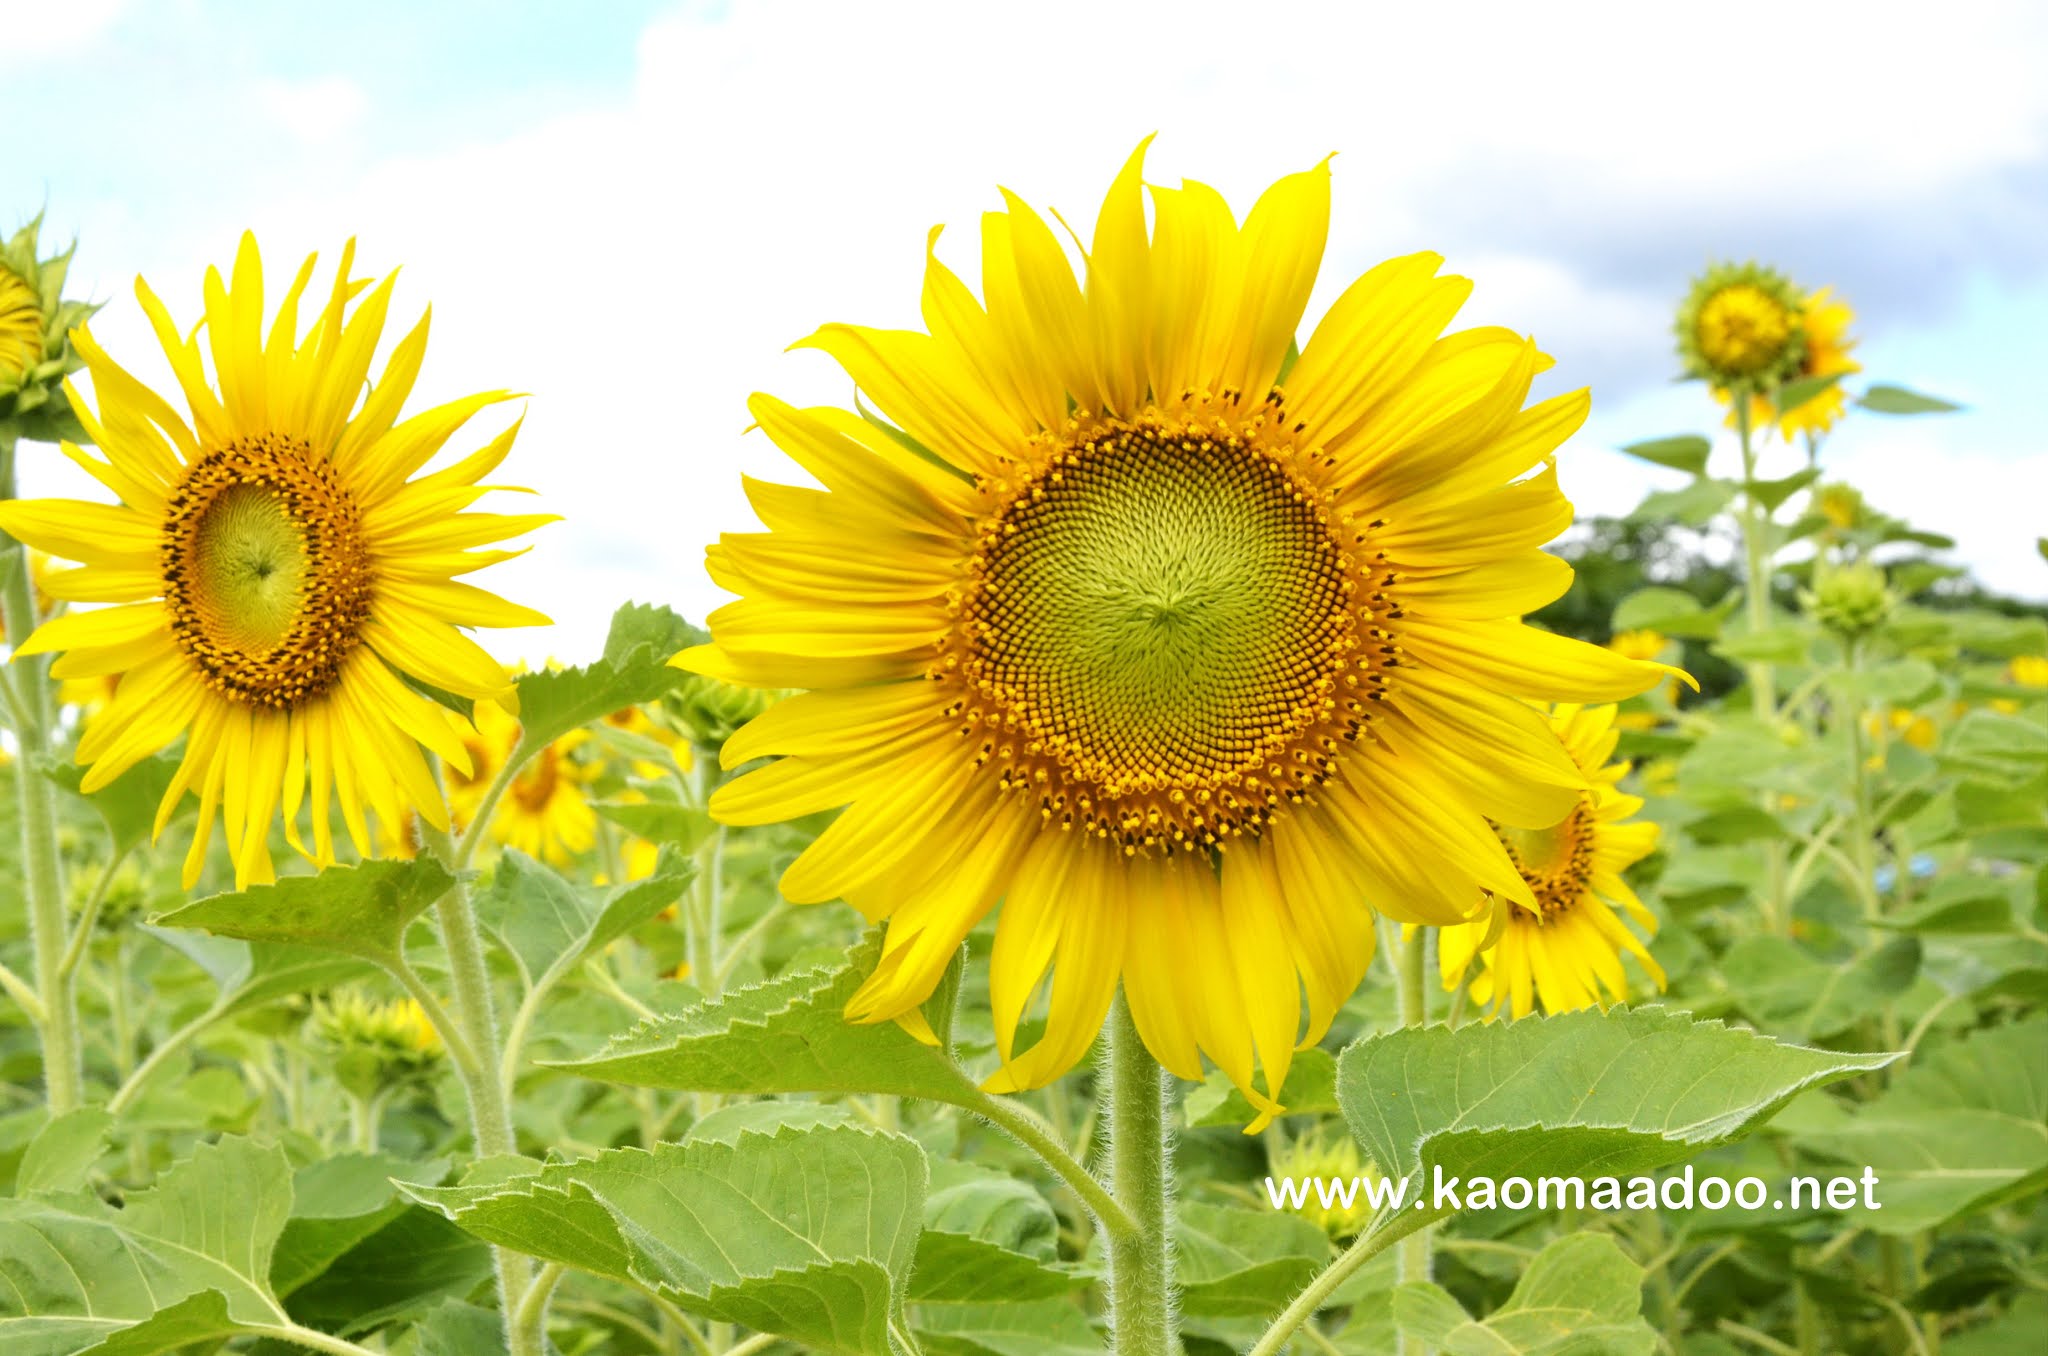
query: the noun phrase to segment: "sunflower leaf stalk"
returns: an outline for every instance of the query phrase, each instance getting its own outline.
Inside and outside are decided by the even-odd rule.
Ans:
[[[19,657],[20,646],[36,628],[37,619],[26,550],[19,540],[0,532],[0,574],[5,580],[4,600],[6,640],[16,657],[11,667],[15,735],[18,743],[15,777],[22,829],[23,879],[28,905],[47,1104],[53,1116],[72,1110],[81,1103],[83,1076],[77,1033],[75,971],[63,964],[68,942],[57,837],[55,786],[45,774],[52,714],[46,656]],[[18,436],[12,428],[0,427],[0,499],[13,500]]]
[[[1172,1141],[1166,1121],[1167,1077],[1142,1040],[1125,1000],[1116,998],[1108,1030],[1103,1112],[1109,1128],[1108,1142],[1114,1198],[1137,1225],[1135,1231],[1109,1234],[1111,1319],[1116,1356],[1179,1356],[1172,1246]]]
[[[1759,636],[1771,623],[1770,599],[1774,580],[1773,551],[1767,537],[1771,528],[1770,513],[1756,495],[1756,461],[1750,392],[1745,386],[1736,392],[1734,411],[1743,466],[1743,510],[1740,519],[1745,555],[1746,615],[1751,636]],[[1767,922],[1781,933],[1790,929],[1790,903],[1785,899],[1786,859],[1783,843],[1773,840],[1765,843],[1766,885],[1762,911]],[[1768,658],[1757,658],[1746,666],[1755,717],[1768,729],[1775,727],[1778,717],[1775,668]],[[1776,809],[1773,793],[1765,791],[1763,808],[1768,815]]]

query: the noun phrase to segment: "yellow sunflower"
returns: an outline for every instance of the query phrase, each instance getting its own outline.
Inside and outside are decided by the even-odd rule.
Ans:
[[[713,579],[740,597],[710,617],[711,639],[674,662],[730,683],[811,690],[775,704],[723,743],[723,766],[782,756],[722,786],[710,806],[725,823],[756,824],[845,807],[780,880],[792,902],[845,899],[888,927],[882,959],[846,1010],[861,1022],[914,1017],[969,930],[1001,901],[989,982],[1001,1065],[989,1088],[1039,1086],[1070,1068],[1094,1041],[1120,982],[1146,1046],[1175,1074],[1199,1078],[1204,1054],[1268,1113],[1296,1046],[1319,1039],[1371,959],[1375,909],[1418,922],[1461,922],[1486,888],[1535,905],[1489,821],[1548,826],[1575,807],[1586,781],[1528,698],[1610,700],[1652,686],[1661,668],[1522,625],[1519,615],[1562,594],[1572,571],[1538,549],[1572,518],[1548,458],[1588,412],[1584,390],[1522,407],[1545,358],[1528,338],[1497,328],[1439,336],[1470,290],[1430,253],[1389,260],[1351,284],[1289,364],[1328,230],[1328,165],[1279,180],[1238,226],[1220,194],[1201,184],[1151,189],[1157,228],[1147,232],[1141,146],[1111,187],[1080,277],[1043,217],[1015,197],[983,220],[981,298],[928,251],[921,332],[827,325],[806,342],[836,358],[893,431],[840,408],[797,409],[763,394],[750,403],[761,428],[825,488],[747,483],[766,532],[725,535],[707,554]],[[1020,1051],[1015,1031],[1051,973],[1044,1037]]]
[[[185,885],[196,883],[216,821],[223,819],[238,886],[272,878],[269,833],[281,810],[288,842],[320,865],[334,859],[330,811],[337,807],[358,853],[374,852],[365,810],[394,825],[412,811],[443,828],[448,818],[422,745],[462,770],[468,757],[444,710],[406,684],[406,678],[472,698],[514,699],[505,669],[458,627],[536,625],[546,618],[456,578],[518,552],[471,549],[532,530],[553,516],[464,513],[489,487],[476,483],[509,453],[517,425],[446,469],[413,479],[470,417],[508,394],[481,393],[399,420],[426,350],[425,318],[398,345],[374,386],[366,381],[388,309],[393,278],[374,286],[352,277],[349,245],[328,298],[300,337],[298,309],[315,265],[309,258],[290,284],[265,338],[263,273],[254,237],[244,236],[230,281],[208,270],[202,324],[186,333],[139,279],[136,292],[169,358],[191,418],[118,366],[82,328],[73,337],[92,377],[97,413],[72,391],[72,404],[106,460],[67,442],[62,450],[121,498],[118,504],[43,499],[0,504],[0,529],[82,567],[49,572],[44,586],[54,600],[114,604],[55,617],[32,634],[20,653],[64,652],[51,671],[60,679],[121,675],[117,695],[84,732],[77,751],[88,793],[184,735],[183,761],[159,807],[158,832],[188,790],[200,798],[198,827],[185,861]],[[312,847],[301,841],[300,810],[310,811]]]
[[[1847,336],[1854,319],[1854,309],[1832,295],[1832,288],[1822,288],[1807,297],[1800,308],[1806,343],[1799,366],[1791,379],[1801,380],[1862,371],[1862,365],[1849,355],[1856,343]],[[1829,432],[1846,410],[1847,396],[1838,383],[1794,407],[1778,413],[1770,400],[1760,395],[1751,395],[1751,426],[1757,429],[1767,428],[1774,422],[1787,442],[1804,433],[1820,436]],[[1725,389],[1716,389],[1714,395],[1725,404],[1733,401]],[[1733,410],[1726,421],[1729,427],[1736,426]]]
[[[1559,705],[1550,720],[1589,785],[1569,814],[1552,827],[1530,830],[1501,825],[1496,828],[1535,900],[1515,899],[1490,947],[1485,919],[1441,931],[1438,956],[1446,988],[1454,989],[1473,964],[1479,968],[1470,981],[1471,999],[1481,1007],[1506,1007],[1519,1018],[1540,1002],[1545,1011],[1556,1013],[1629,998],[1620,952],[1632,953],[1661,990],[1665,974],[1643,943],[1615,912],[1619,907],[1649,934],[1655,934],[1656,920],[1622,878],[1623,871],[1653,851],[1659,834],[1656,822],[1623,823],[1643,805],[1640,798],[1621,793],[1616,785],[1630,764],[1607,762],[1618,740],[1614,706]]]
[[[1806,339],[1800,293],[1782,273],[1753,263],[1714,265],[1694,281],[1679,310],[1676,325],[1679,352],[1686,376],[1704,380],[1717,390],[1767,391],[1797,376],[1805,357]]]
[[[588,730],[577,730],[553,742],[530,759],[499,798],[487,831],[488,839],[559,867],[568,865],[594,845],[597,821],[583,789],[599,769],[577,753],[590,739]],[[474,734],[464,742],[469,768],[448,775],[448,792],[458,823],[468,824],[480,810],[482,798],[518,742],[521,730],[517,719],[496,703],[478,702],[474,714]]]
[[[0,262],[0,380],[10,389],[43,360],[43,318],[37,293],[27,282],[4,264]]]

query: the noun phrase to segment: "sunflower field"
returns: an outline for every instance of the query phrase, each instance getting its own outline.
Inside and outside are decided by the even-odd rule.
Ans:
[[[805,341],[845,370],[843,408],[752,398],[753,430],[791,463],[705,556],[728,602],[701,620],[629,601],[582,664],[508,667],[493,632],[549,619],[492,589],[492,566],[547,542],[548,502],[516,495],[520,398],[499,390],[423,406],[429,325],[346,247],[298,265],[225,241],[221,267],[88,303],[35,221],[0,243],[0,509],[6,795],[0,798],[0,1354],[304,1352],[399,1356],[1167,1356],[2003,1355],[2048,1344],[2048,609],[1969,590],[1906,505],[1871,502],[1831,470],[1831,452],[1883,418],[1939,419],[1957,406],[1863,372],[1850,297],[1752,262],[1673,279],[1673,369],[1697,391],[1697,424],[1623,449],[1686,478],[1617,522],[1575,524],[1556,455],[1588,416],[1588,392],[1530,398],[1550,359],[1528,335],[1457,322],[1472,284],[1431,253],[1386,260],[1305,318],[1333,225],[1327,160],[1236,206],[1202,183],[1150,184],[1142,144],[1107,189],[1085,241],[1014,195],[981,220],[979,278],[929,256],[914,331],[826,323]],[[66,457],[100,487],[91,500],[17,496],[18,467]],[[92,335],[101,307],[137,308],[163,352],[115,352]],[[1612,591],[1614,534],[1681,543]]]

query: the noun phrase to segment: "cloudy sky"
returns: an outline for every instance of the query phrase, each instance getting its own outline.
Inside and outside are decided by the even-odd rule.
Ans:
[[[398,314],[435,306],[423,399],[500,386],[532,393],[509,475],[566,517],[488,583],[557,617],[553,631],[505,635],[505,657],[587,657],[618,601],[663,601],[698,616],[718,599],[700,567],[704,542],[749,524],[738,472],[795,477],[759,434],[744,435],[748,392],[843,403],[849,385],[821,355],[783,350],[825,320],[914,325],[926,229],[949,222],[941,253],[972,277],[976,223],[1003,186],[1083,222],[1137,139],[1158,131],[1149,177],[1214,182],[1243,210],[1269,180],[1337,151],[1332,238],[1311,320],[1356,272],[1387,255],[1431,247],[1478,284],[1465,318],[1530,331],[1559,359],[1550,387],[1592,385],[1596,415],[1561,458],[1563,483],[1585,512],[1624,512],[1663,475],[1614,453],[1616,444],[1715,423],[1698,387],[1673,385],[1668,316],[1688,277],[1712,257],[1758,257],[1856,304],[1867,374],[1966,401],[1961,416],[1849,422],[1825,457],[1883,508],[1962,538],[1961,558],[1996,588],[2048,598],[2048,572],[2032,547],[2048,516],[2048,10],[2032,5],[1875,5],[1606,5],[830,4],[357,0],[329,7],[198,0],[0,0],[0,80],[10,121],[0,168],[0,227],[46,206],[51,240],[79,239],[75,285],[109,304],[94,330],[132,368],[161,373],[130,288],[142,272],[181,318],[196,315],[201,275],[253,227],[274,270],[356,235],[369,269],[405,265]],[[24,469],[29,492],[86,493],[51,456]]]

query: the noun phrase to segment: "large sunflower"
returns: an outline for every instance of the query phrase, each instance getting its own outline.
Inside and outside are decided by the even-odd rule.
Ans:
[[[1629,998],[1620,952],[1632,954],[1661,990],[1665,972],[1615,911],[1623,910],[1647,933],[1655,933],[1656,921],[1623,879],[1622,872],[1653,851],[1659,832],[1655,822],[1626,822],[1643,802],[1616,789],[1630,764],[1608,762],[1618,741],[1614,706],[1560,705],[1550,718],[1574,761],[1589,780],[1576,805],[1556,826],[1531,830],[1499,825],[1498,831],[1535,901],[1515,900],[1489,945],[1487,922],[1446,929],[1439,935],[1439,957],[1446,988],[1454,988],[1474,964],[1470,994],[1479,1007],[1504,1007],[1520,1018],[1539,1002],[1547,1013],[1569,1011]]]
[[[398,421],[425,354],[426,318],[400,342],[374,386],[366,383],[395,278],[374,286],[351,276],[353,244],[345,248],[330,296],[300,338],[299,305],[315,266],[310,257],[291,282],[265,338],[262,270],[254,238],[244,235],[230,282],[208,270],[203,323],[187,336],[140,280],[136,288],[183,392],[191,421],[108,357],[85,329],[75,332],[99,408],[71,401],[106,461],[70,443],[62,450],[121,498],[118,505],[47,499],[0,504],[0,529],[81,566],[45,576],[53,599],[116,605],[65,614],[40,627],[20,652],[65,652],[51,670],[59,679],[121,674],[118,692],[79,740],[88,793],[184,735],[183,759],[159,807],[158,831],[189,789],[200,797],[199,825],[185,862],[185,885],[196,882],[217,817],[224,820],[238,886],[272,876],[268,837],[281,807],[288,840],[318,864],[333,861],[332,809],[338,809],[359,854],[373,851],[365,810],[396,826],[412,810],[445,829],[447,813],[421,745],[466,770],[464,743],[444,712],[406,680],[476,699],[515,700],[506,670],[457,627],[534,625],[547,619],[455,578],[518,552],[475,548],[532,530],[553,517],[463,512],[489,488],[476,483],[508,455],[517,425],[446,469],[412,480],[473,414],[510,397],[501,391],[470,396]],[[300,810],[310,810],[311,850],[299,831]]]
[[[1535,904],[1489,821],[1548,826],[1575,806],[1586,782],[1529,698],[1608,700],[1652,686],[1660,668],[1523,626],[1518,615],[1563,593],[1571,570],[1538,548],[1571,520],[1547,457],[1586,417],[1585,391],[1522,406],[1546,359],[1529,339],[1497,328],[1439,336],[1470,290],[1425,253],[1378,265],[1338,298],[1290,368],[1290,352],[1326,239],[1328,167],[1281,179],[1238,226],[1220,194],[1201,184],[1151,190],[1157,227],[1147,232],[1141,146],[1111,188],[1079,279],[1046,221],[1014,196],[983,221],[981,299],[931,256],[918,333],[828,325],[806,342],[834,356],[893,428],[838,409],[795,409],[764,394],[750,405],[759,425],[825,489],[747,483],[767,532],[724,536],[707,554],[714,579],[738,595],[678,664],[737,684],[811,689],[776,705],[724,743],[725,766],[783,755],[721,788],[711,807],[727,823],[761,823],[846,806],[781,879],[791,901],[845,899],[889,925],[881,962],[847,1008],[858,1021],[913,1017],[970,929],[1001,900],[990,982],[1001,1066],[992,1089],[1041,1085],[1073,1065],[1095,1038],[1121,978],[1138,1031],[1168,1069],[1194,1079],[1205,1054],[1268,1111],[1297,1045],[1318,1040],[1369,964],[1375,909],[1418,922],[1462,922],[1485,889]],[[1051,968],[1048,1022],[1038,1043],[1019,1051],[1015,1030]]]

